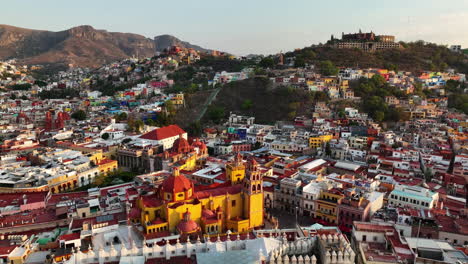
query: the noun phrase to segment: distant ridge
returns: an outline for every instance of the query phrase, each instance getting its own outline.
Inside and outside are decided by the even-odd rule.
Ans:
[[[200,51],[209,52],[210,50],[180,40],[170,35],[162,35],[151,39],[141,35],[129,33],[109,32],[105,30],[99,30],[87,25],[78,26],[62,31],[55,32],[43,30],[35,30],[0,24],[0,60],[15,58],[21,62],[27,64],[56,64],[80,66],[81,67],[97,67],[107,63],[133,56],[144,57],[150,57],[155,55],[156,51],[161,51],[168,47],[176,44],[182,47],[191,48]]]

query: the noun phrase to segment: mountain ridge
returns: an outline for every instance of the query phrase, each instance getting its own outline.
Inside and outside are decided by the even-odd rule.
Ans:
[[[59,31],[52,31],[23,28],[10,25],[0,24],[0,60],[15,58],[22,63],[29,64],[58,64],[88,67],[98,67],[104,64],[133,56],[146,57],[150,57],[155,55],[157,50],[156,47],[163,49],[167,48],[169,44],[177,44],[183,47],[195,49],[201,51],[209,52],[210,50],[189,43],[170,35],[164,35],[158,36],[152,39],[138,34],[131,33],[111,32],[101,29],[96,29],[89,25],[82,25]],[[156,42],[157,38],[167,43],[160,43]]]

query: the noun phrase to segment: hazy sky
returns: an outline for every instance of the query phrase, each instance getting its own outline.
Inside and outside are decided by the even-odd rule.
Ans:
[[[398,40],[408,41],[421,39],[442,44],[460,44],[464,47],[468,47],[468,0],[396,0],[388,1],[366,0],[243,0],[135,0],[131,1],[113,0],[14,0],[2,2],[0,10],[0,24],[6,24],[22,27],[58,31],[79,25],[91,25],[96,28],[111,31],[138,33],[151,38],[161,34],[171,34],[183,40],[208,48],[226,51],[239,55],[254,53],[266,54],[289,50],[327,41],[331,34],[341,37],[341,32],[373,31],[379,34],[394,34]]]

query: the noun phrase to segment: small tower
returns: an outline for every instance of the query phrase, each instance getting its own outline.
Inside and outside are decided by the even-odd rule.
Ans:
[[[244,179],[243,184],[244,208],[244,217],[249,219],[249,228],[252,228],[263,225],[264,212],[263,185],[263,181],[261,173],[258,168],[258,165],[255,159],[250,159],[248,166],[249,170],[247,171],[247,175]]]
[[[243,163],[243,159],[241,154],[237,153],[235,157],[233,162],[228,163],[226,166],[226,178],[230,180],[232,184],[238,184],[242,182],[245,176],[245,167]]]
[[[48,131],[52,130],[53,126],[52,114],[49,110],[46,114],[45,123],[45,130]]]

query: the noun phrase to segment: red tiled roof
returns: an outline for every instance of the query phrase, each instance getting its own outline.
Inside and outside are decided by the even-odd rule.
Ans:
[[[108,159],[104,159],[100,161],[96,164],[98,165],[102,165],[114,162],[117,162],[114,160]]]
[[[143,203],[145,207],[152,207],[152,208],[161,206],[163,203],[163,202],[160,198],[155,195],[150,195],[146,196],[142,196],[141,198]]]
[[[14,245],[12,246],[8,246],[0,247],[0,256],[4,255],[8,255],[18,246]]]
[[[187,133],[177,125],[171,125],[157,129],[153,130],[139,137],[143,139],[154,140],[160,140],[176,136]]]
[[[18,203],[17,205],[23,204],[23,198],[26,197],[28,205],[30,203],[42,202],[46,200],[45,199],[48,193],[49,192],[45,191],[43,192],[30,192],[8,193],[4,193],[0,194],[0,207],[4,207],[11,204]]]
[[[129,214],[129,218],[132,219],[136,219],[141,217],[141,210],[138,208],[137,207],[133,207],[130,211]]]
[[[80,238],[80,233],[71,233],[69,234],[61,235],[59,238],[59,240],[69,241],[71,240],[75,240]]]
[[[48,205],[54,205],[62,201],[66,201],[79,199],[83,198],[88,197],[88,193],[87,191],[83,191],[81,192],[61,193],[57,194],[53,194],[48,201]]]
[[[362,231],[381,232],[389,232],[394,230],[394,227],[389,225],[382,225],[369,223],[359,222],[360,223],[354,222],[354,226],[357,231]]]

